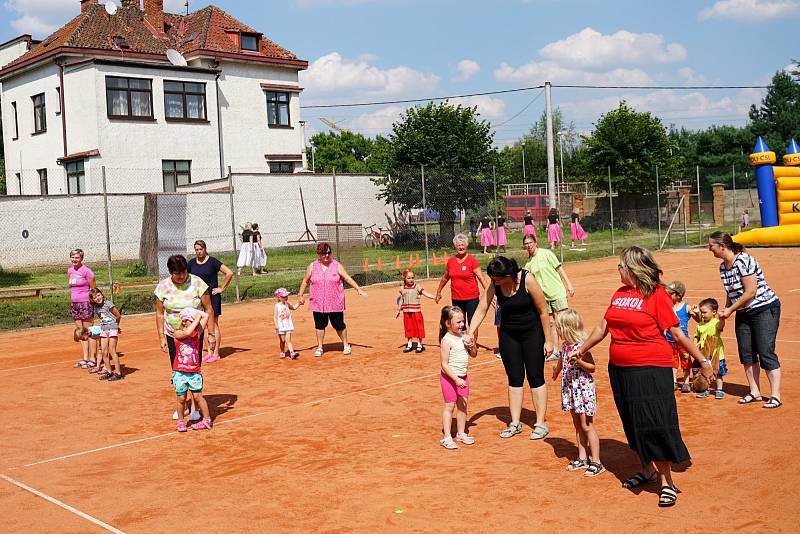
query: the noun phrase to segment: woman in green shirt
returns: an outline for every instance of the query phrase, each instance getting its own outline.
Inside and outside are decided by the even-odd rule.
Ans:
[[[523,269],[532,273],[541,287],[544,294],[550,321],[551,337],[554,341],[555,350],[545,361],[554,361],[560,359],[559,341],[555,325],[555,319],[558,312],[568,308],[567,295],[574,296],[574,289],[563,266],[553,252],[547,249],[538,249],[536,236],[529,234],[524,237],[523,244],[530,258]]]

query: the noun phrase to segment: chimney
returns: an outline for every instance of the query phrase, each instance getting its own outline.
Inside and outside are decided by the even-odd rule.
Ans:
[[[144,0],[144,15],[145,19],[153,28],[158,34],[162,34],[164,30],[164,21],[163,0]]]
[[[97,4],[97,0],[80,0],[81,12],[82,13],[86,12],[89,9],[94,5]]]

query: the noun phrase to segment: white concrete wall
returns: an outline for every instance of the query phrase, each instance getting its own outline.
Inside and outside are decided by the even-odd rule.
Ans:
[[[0,68],[1,68],[25,54],[28,50],[28,42],[24,39],[19,39],[8,43],[0,49]]]
[[[0,197],[0,266],[6,269],[26,270],[54,265],[67,267],[68,251],[73,248],[83,248],[88,262],[103,261],[106,257],[105,223],[102,194],[74,196],[24,197]],[[333,181],[331,175],[291,174],[234,175],[234,207],[237,232],[245,222],[259,222],[265,247],[283,247],[299,237],[305,229],[299,191],[302,185],[309,228],[316,235],[316,223],[334,223]],[[186,251],[190,252],[195,239],[205,239],[211,251],[230,251],[232,247],[229,194],[225,192],[196,192],[187,194],[186,211]],[[387,226],[386,214],[391,214],[391,207],[375,197],[379,191],[367,175],[337,175],[337,200],[340,223]],[[112,194],[108,196],[112,260],[129,260],[138,258],[145,195],[124,195]],[[27,230],[28,238],[22,236],[23,230]]]

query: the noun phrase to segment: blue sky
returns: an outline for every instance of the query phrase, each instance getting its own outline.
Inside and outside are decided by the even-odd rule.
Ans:
[[[800,20],[800,0],[674,0],[668,1],[582,0],[217,0],[215,4],[310,62],[309,70],[301,74],[302,105],[409,99],[503,90],[538,85],[548,80],[558,84],[624,85],[767,85],[773,74],[800,57],[796,28]],[[750,104],[760,102],[762,90],[686,91],[553,89],[553,102],[580,131],[590,131],[594,122],[624,98],[639,111],[652,111],[666,123],[699,130],[713,124],[745,125]],[[537,91],[467,98],[460,102],[477,106],[482,115],[494,125],[497,145],[510,144],[527,130],[544,109],[544,97]],[[0,13],[0,43],[24,32],[42,38],[79,11],[79,0],[4,0]],[[302,112],[311,132],[325,129],[318,117],[326,117],[349,129],[371,135],[387,132],[406,105],[388,105],[361,108],[307,109]],[[180,11],[184,0],[165,0],[167,11]],[[190,0],[191,11],[207,6],[208,1]]]

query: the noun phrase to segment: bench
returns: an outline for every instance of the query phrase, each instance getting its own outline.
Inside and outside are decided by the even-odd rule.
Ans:
[[[139,287],[154,286],[158,284],[158,281],[141,281],[123,282],[121,283],[117,282],[113,283],[112,290],[114,294],[119,294],[122,288],[135,287]]]
[[[41,299],[44,298],[43,291],[50,291],[58,289],[56,286],[40,286],[38,287],[26,287],[6,289],[0,289],[0,299],[5,300],[23,300],[37,298]]]

